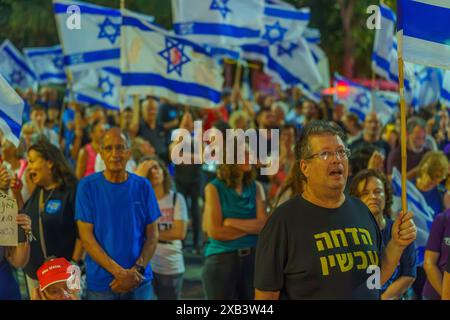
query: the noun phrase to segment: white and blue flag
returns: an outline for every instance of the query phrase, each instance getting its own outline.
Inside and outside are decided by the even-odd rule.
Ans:
[[[217,105],[220,101],[223,84],[222,70],[216,60],[212,58],[204,48],[183,38],[178,37],[142,19],[131,11],[123,10],[123,26],[124,38],[122,52],[122,63],[121,67],[122,77],[122,86],[126,94],[146,94],[165,98],[171,101],[201,107],[211,107]]]
[[[381,122],[383,126],[387,124],[391,119],[392,121],[394,118],[399,109],[399,97],[398,93],[394,92],[386,91],[375,91],[373,95],[374,103],[374,110],[379,116]]]
[[[0,72],[9,83],[15,88],[25,89],[30,88],[37,89],[38,81],[37,77],[23,56],[20,52],[9,40],[5,40],[0,46]]]
[[[73,71],[91,68],[97,68],[105,66],[119,66],[120,52],[120,40],[121,18],[120,10],[94,5],[77,1],[61,0],[53,0],[53,5],[56,21],[58,27],[64,54],[64,64]],[[80,12],[80,29],[69,29],[66,22],[69,16],[67,12],[71,5],[79,6]]]
[[[414,95],[415,105],[416,109],[422,107],[432,105],[438,102],[440,98],[441,92],[441,88],[443,80],[443,75],[440,69],[425,66],[415,65],[415,80]]]
[[[327,56],[325,52],[319,46],[317,43],[309,42],[308,40],[308,46],[311,52],[314,61],[317,67],[322,79],[324,87],[328,87],[330,84],[330,72],[329,61]]]
[[[66,76],[64,69],[63,53],[61,47],[58,45],[51,47],[25,48],[23,50],[26,57],[30,65],[35,73],[39,79],[39,84],[47,84],[51,83],[56,84],[63,84],[67,82]]]
[[[316,44],[320,43],[321,39],[321,34],[319,29],[315,28],[306,28],[303,34],[303,37],[309,42],[307,43],[312,43]]]
[[[411,211],[414,215],[413,219],[417,229],[417,236],[415,241],[417,260],[418,265],[422,265],[424,260],[424,252],[428,240],[431,227],[434,217],[439,212],[436,212],[428,205],[426,200],[422,194],[411,181],[407,180],[407,201],[408,211]],[[395,215],[402,210],[401,197],[401,174],[395,166],[392,173],[393,202],[392,211]]]
[[[401,54],[404,60],[418,64],[450,69],[450,30],[449,26],[450,16],[450,1],[444,0],[398,0],[398,29],[403,41],[403,49]]]
[[[17,147],[19,144],[19,140],[21,131],[22,123],[22,119],[25,102],[8,83],[0,73],[0,129],[5,137]]]
[[[286,88],[298,85],[306,91],[315,92],[323,87],[323,82],[316,64],[310,49],[305,39],[301,37],[296,41],[280,43],[270,46],[266,46],[259,44],[242,46],[243,58],[251,60],[258,60],[264,63],[264,72],[271,76],[274,81],[280,84],[282,88]]]
[[[305,8],[297,9],[293,6],[289,7],[281,5],[272,4],[266,3],[264,10],[264,26],[260,38],[267,44],[272,45],[278,42],[294,41],[301,37],[309,22],[310,18],[310,8]]]
[[[222,46],[238,46],[247,43],[256,43],[260,41],[260,33],[263,28],[264,0],[188,0],[172,0],[172,6],[174,21],[173,27],[176,34],[181,35],[197,43],[208,44]]]
[[[446,109],[450,109],[450,71],[445,71],[444,76],[444,77],[441,89],[441,93],[440,102],[448,108]]]
[[[73,82],[72,89],[75,101],[76,101],[90,105],[98,105],[108,109],[119,110],[120,106],[120,94],[121,78],[120,69],[116,67],[103,67],[105,68],[91,69],[73,72]]]
[[[380,29],[377,29],[375,35],[373,51],[372,56],[372,68],[374,72],[378,75],[387,79],[389,79],[390,65],[390,60],[391,52],[393,48],[394,44],[394,39],[396,23],[396,16],[393,10],[389,8],[389,7],[382,3],[379,7],[380,7],[381,20],[380,23]]]
[[[336,101],[346,106],[348,111],[355,113],[363,121],[368,113],[371,111],[372,103],[372,94],[369,88],[354,82],[342,76],[335,74],[334,80],[335,84],[335,87],[342,87],[347,89],[341,92],[338,90],[335,97]]]

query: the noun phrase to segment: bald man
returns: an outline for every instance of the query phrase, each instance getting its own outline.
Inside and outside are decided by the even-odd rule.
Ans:
[[[91,175],[81,180],[78,185],[76,200],[76,216],[80,237],[88,254],[86,261],[87,283],[87,299],[92,300],[149,300],[153,298],[153,292],[151,284],[152,274],[149,262],[155,252],[158,236],[158,231],[156,221],[161,215],[154,192],[148,180],[126,171],[126,164],[131,154],[127,140],[119,128],[113,128],[106,132],[102,144],[100,153],[105,165],[105,170]]]

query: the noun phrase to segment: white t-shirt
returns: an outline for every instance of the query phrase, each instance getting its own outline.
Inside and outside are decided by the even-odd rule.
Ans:
[[[184,273],[185,270],[182,247],[182,240],[173,240],[170,244],[158,243],[155,253],[151,261],[152,270],[156,273],[164,275],[171,275]],[[179,193],[176,194],[176,199],[175,208],[173,207],[174,191],[170,191],[164,198],[158,201],[161,213],[161,216],[158,222],[160,230],[166,230],[171,228],[174,220],[188,221],[187,206],[184,197]]]

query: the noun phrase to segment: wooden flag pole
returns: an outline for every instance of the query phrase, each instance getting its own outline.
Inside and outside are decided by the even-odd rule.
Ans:
[[[399,79],[400,106],[401,142],[401,191],[402,209],[405,214],[407,211],[407,200],[406,196],[407,192],[406,186],[407,180],[407,142],[406,119],[406,108],[404,84],[404,71],[403,50],[403,46],[402,35],[400,32],[397,34],[398,46],[398,57]]]
[[[120,42],[121,46],[120,51],[120,64],[122,70],[122,50],[124,50],[125,43],[124,39],[125,41],[124,33],[122,27],[122,23],[120,27],[121,28],[120,33]],[[124,103],[125,105],[124,96],[124,92],[122,86],[120,86],[119,91],[119,107],[120,111],[124,110]],[[125,0],[120,0],[120,6],[121,14],[123,14],[123,12],[121,11],[125,10]]]
[[[233,86],[235,90],[239,89],[240,87],[240,81],[242,73],[242,64],[237,61],[236,62],[236,70],[235,75],[234,82]]]
[[[66,75],[67,83],[67,88],[69,89],[69,93],[70,101],[75,101],[75,98],[73,90],[73,78],[72,73],[64,63],[64,70]],[[59,125],[59,141],[61,141],[62,140],[63,116],[64,113],[66,108],[65,104],[63,102],[60,114]],[[56,27],[58,36],[60,40],[62,52],[63,52],[63,58],[64,60],[65,53],[64,48],[63,39],[59,25],[55,15],[55,17]]]
[[[375,73],[372,68],[371,76],[371,80],[372,88],[371,92],[372,98],[371,111],[374,112],[375,110]]]

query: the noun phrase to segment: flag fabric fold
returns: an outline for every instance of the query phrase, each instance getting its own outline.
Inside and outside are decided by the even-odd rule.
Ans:
[[[334,81],[335,87],[344,89],[342,90],[337,90],[337,93],[335,95],[335,100],[340,103],[346,106],[348,111],[353,112],[358,115],[361,121],[365,121],[364,120],[367,114],[371,111],[372,103],[372,94],[369,88],[365,87],[346,78],[335,73]]]
[[[51,83],[56,84],[63,84],[67,82],[66,76],[64,70],[63,53],[61,47],[58,45],[50,47],[24,48],[23,50],[26,57],[33,70],[39,79],[39,84],[47,84]]]
[[[418,265],[422,265],[424,260],[424,252],[428,239],[432,222],[433,222],[434,216],[439,212],[434,212],[432,208],[428,206],[426,200],[422,194],[411,181],[407,180],[407,200],[408,210],[414,214],[414,218],[413,219],[417,229],[417,236],[415,241],[417,260]],[[393,197],[394,203],[391,210],[396,214],[401,211],[401,174],[396,167],[394,168],[392,174],[392,179]]]
[[[402,54],[403,60],[419,64],[448,69],[450,68],[450,29],[448,26],[450,19],[450,2],[443,0],[398,0],[398,29],[403,42]]]
[[[60,0],[53,0],[53,7],[56,21],[64,54],[64,63],[69,69],[74,71],[92,68],[100,68],[106,66],[119,66],[120,52],[120,35],[121,19],[120,10],[99,6],[78,1]],[[67,10],[71,5],[77,5],[80,9],[80,29],[68,29],[66,22],[68,17]]]
[[[16,88],[25,89],[30,88],[37,89],[38,81],[37,77],[25,59],[25,58],[20,52],[9,40],[5,40],[0,46],[0,72],[4,77],[10,84],[12,86]]]
[[[263,28],[264,0],[248,0],[244,1],[238,0],[172,0],[172,8],[174,20],[174,29],[175,33],[197,43],[225,46],[237,46],[248,43],[256,43],[260,41],[260,33]]]
[[[4,137],[7,139],[18,148],[20,136],[22,124],[22,119],[25,103],[24,101],[9,84],[4,77],[0,73],[0,129],[3,133]]]
[[[178,37],[142,19],[131,11],[123,10],[123,21],[124,43],[122,50],[122,63],[121,67],[122,77],[122,86],[126,94],[144,94],[162,97],[175,102],[201,107],[212,107],[220,102],[223,83],[222,71],[217,61],[210,56],[203,46],[189,41],[184,38]]]

